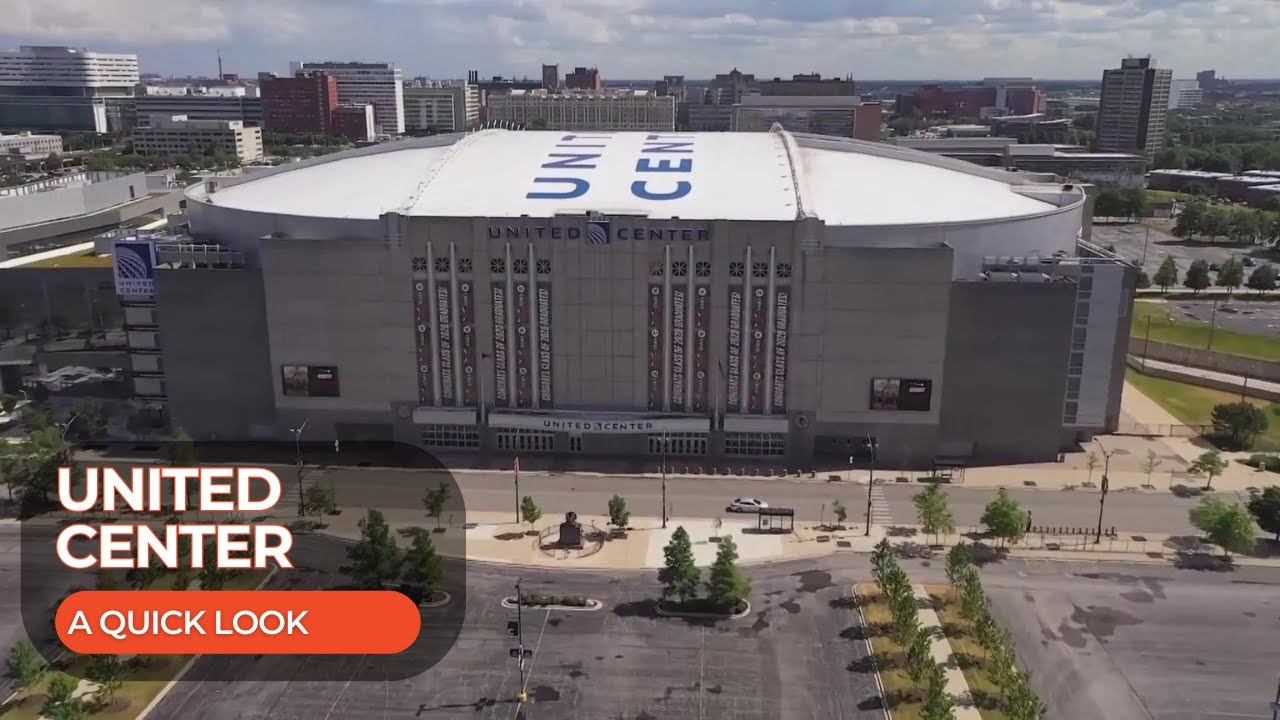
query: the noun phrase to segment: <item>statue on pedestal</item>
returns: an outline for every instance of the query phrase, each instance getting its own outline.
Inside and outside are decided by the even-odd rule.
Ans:
[[[566,512],[565,521],[559,525],[559,538],[558,545],[562,548],[571,548],[580,549],[584,547],[582,525],[578,522],[576,512]]]

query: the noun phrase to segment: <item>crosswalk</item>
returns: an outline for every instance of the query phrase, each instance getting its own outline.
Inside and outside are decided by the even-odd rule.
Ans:
[[[871,520],[873,524],[886,525],[893,525],[894,519],[889,504],[883,493],[883,488],[879,485],[874,485],[871,490],[870,494],[871,498]]]

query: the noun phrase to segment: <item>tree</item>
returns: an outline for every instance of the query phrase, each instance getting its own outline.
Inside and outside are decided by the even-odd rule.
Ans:
[[[1021,509],[1019,503],[1011,498],[1005,488],[999,488],[996,497],[985,508],[980,520],[988,529],[991,534],[1003,541],[1015,542],[1025,534],[1026,515]]]
[[[87,715],[87,711],[82,700],[73,697],[74,692],[78,685],[78,680],[59,672],[48,684],[46,691],[46,699],[41,710],[41,714],[51,719],[83,718]],[[78,707],[80,714],[75,714]]]
[[[1190,464],[1189,471],[1196,475],[1203,475],[1207,477],[1205,490],[1211,489],[1213,478],[1221,474],[1226,469],[1227,465],[1220,452],[1213,450],[1202,454]]]
[[[891,568],[897,565],[892,547],[887,537],[880,540],[874,547],[871,557],[872,573],[873,577],[883,591],[885,583],[885,578]]]
[[[1217,285],[1228,289],[1228,299],[1234,290],[1240,287],[1243,282],[1244,276],[1244,269],[1241,261],[1234,257],[1230,257],[1221,264],[1217,277]]]
[[[434,548],[430,535],[424,531],[416,535],[410,548],[406,553],[404,559],[404,581],[410,586],[420,590],[424,598],[442,582],[444,571],[443,560]]]
[[[125,579],[131,589],[136,590],[142,590],[146,589],[166,572],[165,567],[159,563],[159,559],[153,554],[149,565],[144,567],[137,567],[129,569],[125,575]]]
[[[1253,243],[1260,232],[1258,215],[1254,211],[1248,210],[1237,210],[1231,213],[1227,228],[1227,233],[1235,243]]]
[[[834,499],[832,503],[832,511],[838,525],[843,525],[847,518],[848,514],[847,508],[845,506],[839,499]]]
[[[127,669],[125,663],[116,655],[98,655],[93,657],[88,667],[86,674],[87,679],[97,684],[96,696],[101,703],[109,704],[117,692],[122,688]]]
[[[336,512],[337,506],[336,488],[330,484],[315,484],[308,487],[304,493],[303,510],[305,514],[318,516],[330,515]]]
[[[1092,451],[1087,453],[1086,460],[1086,465],[1088,472],[1088,482],[1092,485],[1092,475],[1099,465],[1100,464],[1099,459],[1096,453]]]
[[[358,522],[361,539],[346,552],[352,562],[351,575],[359,587],[370,589],[378,589],[397,576],[400,563],[400,551],[381,512],[371,508],[365,517]]]
[[[626,500],[615,493],[611,498],[608,503],[609,524],[620,530],[625,530],[629,523],[630,515]]]
[[[1192,290],[1196,293],[1207,288],[1211,285],[1211,281],[1207,262],[1203,260],[1195,260],[1190,266],[1187,271],[1183,281],[1183,286]]]
[[[890,634],[895,643],[904,648],[909,648],[918,636],[924,633],[919,621],[918,602],[908,586],[908,591],[890,594],[891,623]]]
[[[1138,289],[1147,289],[1151,287],[1152,283],[1150,276],[1143,269],[1139,269],[1136,276],[1135,284]]]
[[[751,584],[749,579],[737,564],[738,556],[736,545],[730,536],[721,539],[715,560],[710,568],[706,587],[709,600],[725,610],[736,611],[741,607],[750,593]]]
[[[959,582],[965,571],[972,567],[974,558],[972,547],[961,541],[951,548],[946,555],[945,564],[945,571],[948,582],[954,586]]]
[[[1217,438],[1228,440],[1235,449],[1251,449],[1257,437],[1266,431],[1269,425],[1267,414],[1262,409],[1244,401],[1214,405],[1211,415],[1211,421]]]
[[[1280,542],[1280,486],[1273,486],[1265,487],[1261,492],[1255,490],[1251,491],[1247,507],[1259,527],[1264,531],[1273,534],[1276,540]]]
[[[40,403],[31,403],[23,407],[19,419],[25,430],[29,433],[34,433],[40,430],[54,427],[54,418],[47,405]]]
[[[1154,471],[1164,462],[1159,458],[1154,450],[1148,450],[1141,469],[1146,473],[1147,481],[1146,485],[1151,486],[1151,477]]]
[[[1238,504],[1229,505],[1216,497],[1206,497],[1201,500],[1200,504],[1189,511],[1189,517],[1191,524],[1204,533],[1210,542],[1222,548],[1225,557],[1230,558],[1231,553],[1242,553],[1252,550],[1256,541],[1253,519],[1245,507]]]
[[[102,438],[106,433],[109,414],[105,404],[102,400],[94,398],[84,398],[75,403],[72,409],[72,417],[68,420],[67,435],[77,440],[86,440]]]
[[[1048,713],[1047,707],[1026,681],[1025,677],[1021,677],[1009,693],[1006,703],[1007,713],[1012,720],[1042,720]]]
[[[916,508],[918,521],[922,525],[924,533],[934,535],[937,543],[939,535],[953,532],[955,528],[952,514],[948,505],[946,495],[943,491],[940,484],[935,482],[930,484],[922,491],[913,497],[913,503]]]
[[[962,617],[972,623],[976,623],[981,617],[987,613],[986,604],[986,597],[976,570],[970,567],[962,576],[958,591],[961,608],[960,613]]]
[[[691,539],[682,526],[675,529],[669,542],[664,549],[664,566],[659,572],[659,580],[663,585],[663,598],[675,598],[682,602],[696,598],[701,574],[694,562]]]
[[[942,666],[935,662],[928,670],[927,676],[925,700],[921,709],[922,720],[954,720],[955,716],[954,707],[954,699],[946,692],[946,679],[945,672]]]
[[[8,657],[6,674],[13,682],[16,691],[21,692],[35,685],[44,674],[47,668],[43,660],[29,641],[21,640],[13,646]]]
[[[931,653],[932,643],[932,636],[926,631],[916,632],[907,648],[905,662],[905,669],[912,682],[918,685],[924,680],[929,669],[934,663]]]
[[[1204,223],[1209,207],[1204,201],[1194,200],[1184,204],[1176,219],[1173,234],[1179,237],[1194,239],[1195,235],[1204,231]]]
[[[445,481],[441,480],[435,489],[429,490],[423,498],[423,503],[427,516],[436,520],[438,529],[440,526],[440,519],[443,513],[446,504],[450,498],[450,489]]]
[[[1005,638],[999,627],[989,613],[983,612],[973,624],[975,634],[981,647],[984,651],[984,657],[1004,642]]]
[[[992,649],[989,666],[989,672],[996,686],[1000,688],[1002,698],[1006,696],[1010,690],[1014,689],[1021,679],[1021,674],[1017,668],[1015,655],[1012,647],[1005,644]]]
[[[191,584],[197,577],[195,571],[191,568],[182,563],[175,572],[171,587],[175,591],[183,591],[188,590]]]
[[[1225,208],[1220,206],[1210,206],[1206,211],[1201,223],[1202,232],[1209,236],[1210,242],[1214,241],[1220,236],[1229,234],[1231,226],[1231,212]]]
[[[1250,289],[1259,292],[1264,292],[1276,289],[1277,285],[1277,271],[1273,265],[1268,263],[1257,266],[1251,273],[1245,285]]]
[[[524,496],[521,502],[520,509],[522,520],[530,525],[530,530],[533,531],[534,525],[542,516],[542,511],[538,504],[535,502],[531,496]]]
[[[218,568],[215,563],[206,563],[202,569],[198,577],[199,585],[201,590],[210,591],[216,591],[221,590],[234,574],[234,570]]]
[[[1176,263],[1173,257],[1167,255],[1162,261],[1155,275],[1152,280],[1155,285],[1160,287],[1162,292],[1167,292],[1169,287],[1176,284],[1178,279],[1178,273]]]

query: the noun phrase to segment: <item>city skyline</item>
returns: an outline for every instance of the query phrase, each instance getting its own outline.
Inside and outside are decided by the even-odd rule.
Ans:
[[[535,3],[524,0],[286,0],[266,6],[245,0],[100,0],[88,6],[73,0],[6,0],[6,29],[0,33],[0,49],[29,45],[79,45],[103,52],[137,52],[143,73],[214,76],[221,48],[225,70],[250,77],[261,71],[287,72],[291,60],[360,60],[393,62],[406,76],[463,77],[473,67],[484,77],[495,75],[537,76],[542,63],[599,66],[605,79],[653,79],[669,73],[704,79],[736,67],[766,78],[808,72],[868,79],[960,79],[1012,74],[1046,79],[1094,80],[1125,55],[1150,55],[1177,77],[1192,77],[1196,71],[1215,67],[1222,76],[1244,79],[1274,75],[1268,35],[1280,20],[1280,4],[1265,0],[1225,0],[1212,4],[1182,0],[1045,0],[1033,4],[996,0],[843,0],[782,5],[765,0],[684,4],[666,0],[555,0]]]

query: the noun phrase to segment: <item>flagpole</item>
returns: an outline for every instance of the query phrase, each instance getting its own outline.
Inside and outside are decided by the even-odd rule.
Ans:
[[[514,484],[515,490],[515,521],[518,525],[521,521],[520,510],[519,475],[519,459],[517,455],[513,465]]]

